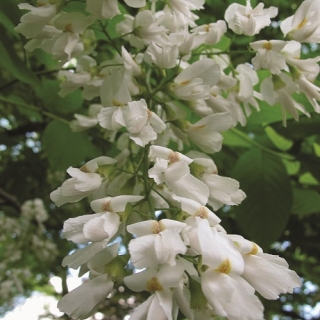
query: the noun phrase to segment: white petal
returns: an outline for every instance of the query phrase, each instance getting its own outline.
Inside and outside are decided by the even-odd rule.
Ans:
[[[107,298],[113,287],[113,282],[109,280],[107,275],[104,274],[100,276],[88,281],[79,287],[70,292],[66,295],[58,302],[58,306],[59,310],[67,314],[71,317],[78,319],[84,319],[90,316],[95,307],[100,303]]]

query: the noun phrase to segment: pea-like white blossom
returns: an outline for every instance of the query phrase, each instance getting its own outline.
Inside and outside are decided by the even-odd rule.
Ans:
[[[186,161],[187,157],[180,157],[178,153],[169,153],[167,156],[161,149],[156,156],[155,161],[156,161],[154,166],[148,170],[148,176],[154,180],[158,184],[165,183],[172,191],[175,195],[192,199],[198,202],[204,206],[207,202],[209,194],[208,188],[201,181],[196,178],[190,173],[190,169]]]
[[[121,13],[120,12],[117,0],[87,0],[86,3],[86,11],[91,13],[95,15],[100,19],[110,19],[116,15]]]
[[[146,51],[146,55],[150,58],[153,63],[159,67],[162,68],[166,69],[175,67],[177,63],[178,54],[179,54],[178,46],[170,43],[162,46],[157,44],[153,42],[151,42]]]
[[[206,155],[199,152],[192,151],[187,154],[193,159],[193,164],[191,165],[193,174],[201,180],[207,187],[209,191],[209,196],[208,203],[215,211],[221,207],[226,204],[229,205],[237,205],[241,203],[246,197],[245,193],[238,187],[240,187],[239,182],[231,178],[218,175],[218,171],[216,166],[212,159]]]
[[[76,114],[73,116],[77,119],[71,121],[70,124],[71,129],[75,132],[80,132],[88,129],[93,127],[98,124],[98,120],[97,115],[101,110],[104,106],[97,104],[91,104],[88,111],[88,116],[85,116],[80,114]]]
[[[232,239],[236,244],[238,249],[243,256],[244,262],[244,270],[242,277],[250,284],[266,299],[277,299],[281,293],[292,293],[294,288],[300,287],[301,283],[300,279],[296,273],[288,268],[288,263],[282,258],[276,255],[267,254],[256,244],[250,241],[249,241],[238,235],[229,235],[228,237]]]
[[[77,319],[85,319],[89,317],[93,312],[98,304],[105,300],[109,294],[112,290],[114,284],[110,276],[106,274],[102,274],[86,282],[66,295],[58,302],[58,306],[59,310],[67,314],[71,317]]]
[[[191,140],[202,150],[206,152],[211,153],[217,152],[221,150],[223,137],[220,133],[225,131],[231,128],[233,124],[233,119],[229,113],[219,113],[207,116],[195,123],[190,125],[186,129],[186,133],[190,140]]]
[[[203,264],[207,265],[208,269],[201,274],[201,284],[203,292],[216,314],[232,320],[263,320],[263,305],[254,294],[255,291],[253,287],[241,277],[244,269],[244,261],[235,244],[223,233],[217,232],[216,228],[210,228],[208,221],[204,219],[200,222],[198,230],[199,243],[201,247]],[[214,250],[207,244],[214,243]]]
[[[227,9],[225,13],[225,19],[228,24],[229,28],[233,30],[236,34],[242,34],[252,36],[259,33],[261,29],[271,24],[271,18],[274,18],[278,13],[278,9],[275,7],[271,7],[264,10],[264,4],[260,3],[253,9],[249,0],[246,1],[246,6],[236,3],[232,3]]]
[[[183,100],[191,100],[204,99],[208,98],[210,88],[218,82],[220,78],[220,66],[216,64],[214,60],[210,59],[204,59],[197,61],[185,69],[175,78],[173,86],[173,91],[177,97]]]
[[[280,27],[285,36],[287,36],[291,39],[301,42],[314,43],[318,43],[320,40],[320,0],[304,0],[301,4],[297,10],[294,15],[289,17],[283,21],[281,23]]]
[[[113,281],[111,276],[105,272],[105,266],[109,264],[117,255],[119,245],[117,243],[113,245],[102,249],[89,257],[86,257],[87,259],[81,266],[79,274],[82,275],[88,271],[90,271],[89,276],[91,277],[86,282],[64,296],[58,303],[59,310],[67,314],[71,317],[77,319],[85,319],[90,316],[94,312],[97,305],[106,299],[113,288]],[[70,265],[66,262],[71,262],[72,255],[66,257],[64,261],[66,265]]]
[[[261,84],[261,92],[265,101],[269,103],[271,106],[277,103],[280,103],[282,112],[284,126],[286,126],[286,112],[290,113],[297,122],[299,118],[298,110],[305,114],[309,117],[309,113],[306,110],[304,106],[295,101],[291,95],[298,90],[297,84],[293,82],[291,78],[282,72],[280,75],[274,75],[273,77],[269,77],[263,80]]]
[[[128,202],[136,202],[144,198],[141,196],[133,196],[122,195],[115,197],[108,197],[92,201],[91,204],[92,209],[98,213],[80,216],[75,218],[71,218],[65,221],[63,229],[63,237],[76,243],[98,242],[111,239],[118,231],[120,224],[120,216],[117,212],[123,212]]]
[[[102,156],[95,159],[91,160],[84,165],[79,169],[77,168],[69,167],[67,171],[72,178],[67,179],[62,185],[50,194],[51,201],[52,199],[58,207],[66,203],[71,202],[76,202],[94,193],[102,184],[103,178],[97,171],[99,168],[99,166],[113,164],[117,161],[109,157]]]
[[[218,20],[217,22],[199,26],[193,29],[193,32],[195,32],[202,35],[205,35],[205,43],[212,45],[213,45],[219,42],[227,30],[226,22],[222,20]]]
[[[129,244],[129,251],[133,265],[137,268],[154,267],[160,264],[168,264],[172,266],[176,266],[176,255],[185,253],[187,249],[180,235],[181,230],[185,227],[185,223],[173,220],[164,219],[158,222],[154,220],[143,221],[127,226],[127,231],[137,236],[137,238],[131,240]]]
[[[51,4],[50,1],[46,0],[40,6],[35,7],[27,3],[22,3],[18,5],[19,9],[25,10],[29,10],[29,12],[25,14],[21,17],[21,21],[19,25],[14,30],[22,34],[27,38],[35,38],[41,33],[44,28],[57,13],[57,4]]]
[[[136,144],[140,146],[144,146],[157,138],[157,133],[160,133],[165,130],[166,126],[164,122],[153,112],[148,109],[146,102],[143,98],[139,101],[128,102],[127,107],[123,108],[123,121],[122,125],[128,130],[130,139],[132,139]]]
[[[180,262],[179,264],[172,266],[165,265],[160,268],[151,268],[124,278],[125,284],[132,290],[137,292],[146,291],[153,293],[148,299],[136,308],[130,318],[132,320],[136,320],[143,319],[147,320],[162,319],[172,320],[176,318],[173,314],[173,310],[174,306],[173,301],[173,295],[172,288],[176,288],[179,284],[184,272],[184,266]]]
[[[271,41],[262,40],[260,41],[249,43],[253,50],[257,51],[257,54],[252,60],[253,65],[255,70],[258,70],[262,68],[269,70],[271,73],[278,74],[283,70],[289,70],[286,63],[286,59],[285,55],[280,52],[285,47],[286,43],[285,41],[277,40],[269,40]]]

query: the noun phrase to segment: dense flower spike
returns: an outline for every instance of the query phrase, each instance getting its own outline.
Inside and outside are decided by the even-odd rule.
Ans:
[[[239,124],[244,125],[252,112],[250,107],[260,110],[258,100],[263,100],[272,106],[280,102],[285,125],[287,111],[295,120],[299,120],[299,111],[309,116],[308,110],[291,96],[297,92],[305,95],[316,112],[320,113],[320,88],[313,83],[319,72],[318,58],[301,60],[301,42],[319,42],[319,0],[305,0],[293,15],[281,23],[281,31],[293,41],[268,39],[250,42],[247,63],[232,58],[231,46],[221,52],[218,44],[227,42],[227,25],[236,35],[253,36],[269,25],[278,12],[276,7],[265,8],[262,2],[253,9],[249,0],[243,5],[232,3],[226,10],[224,19],[198,26],[196,12],[204,8],[205,0],[169,0],[164,3],[153,0],[86,0],[82,12],[64,7],[64,1],[39,0],[37,8],[29,4],[19,4],[20,9],[29,10],[21,17],[21,23],[14,29],[30,40],[25,47],[29,51],[40,48],[54,57],[61,66],[72,59],[74,68],[65,67],[58,73],[62,80],[59,94],[62,98],[80,89],[86,103],[70,124],[73,131],[95,130],[102,133],[104,148],[113,157],[101,156],[87,162],[80,168],[68,167],[69,178],[49,196],[57,206],[76,202],[88,197],[93,210],[65,220],[62,237],[82,246],[63,260],[63,265],[75,269],[80,268],[80,275],[89,272],[89,280],[63,297],[58,304],[60,310],[77,319],[83,319],[93,314],[100,302],[104,301],[112,291],[115,281],[122,281],[131,290],[138,292],[146,291],[151,294],[131,315],[131,320],[176,320],[180,310],[189,320],[211,319],[215,316],[226,317],[231,320],[263,320],[263,306],[254,291],[267,299],[276,299],[282,293],[291,292],[301,284],[299,278],[283,259],[263,252],[258,245],[238,235],[229,235],[223,227],[223,221],[213,212],[225,206],[240,205],[246,196],[235,179],[219,175],[217,166],[209,154],[221,151],[224,133]],[[36,220],[40,224],[46,217],[36,215]]]

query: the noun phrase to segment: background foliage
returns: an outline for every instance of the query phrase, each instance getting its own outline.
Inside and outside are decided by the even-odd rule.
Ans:
[[[37,49],[32,55],[23,49],[26,40],[12,29],[18,24],[23,12],[18,9],[19,0],[0,1],[0,162],[0,218],[1,222],[0,263],[0,314],[13,307],[13,298],[18,295],[27,295],[36,290],[56,294],[48,285],[49,276],[58,275],[63,279],[63,289],[66,293],[66,270],[60,267],[62,258],[72,250],[74,245],[59,236],[63,223],[67,218],[91,212],[86,201],[57,208],[49,199],[49,193],[60,185],[66,178],[65,170],[70,166],[78,167],[84,162],[101,155],[113,156],[110,147],[104,139],[100,128],[94,128],[84,133],[73,133],[68,125],[75,113],[86,114],[88,103],[82,99],[79,90],[63,99],[57,95],[59,84],[57,63],[47,54]],[[223,151],[213,156],[220,174],[238,179],[248,198],[238,207],[233,208],[226,206],[217,212],[228,232],[241,234],[262,246],[265,251],[283,256],[304,281],[303,287],[292,295],[282,296],[279,301],[265,302],[267,320],[277,314],[279,319],[320,319],[309,314],[306,305],[314,307],[320,298],[320,115],[313,113],[310,119],[302,115],[299,123],[289,118],[287,128],[283,128],[280,108],[261,103],[261,112],[254,111],[245,127],[238,126],[225,134]],[[126,302],[132,292],[119,290],[105,307],[106,319],[113,313],[121,319],[134,304]],[[24,201],[41,198],[50,217],[41,223],[35,218],[27,219],[22,213],[21,207]],[[212,0],[206,2],[206,8],[199,17],[203,23],[222,19],[227,5],[234,1]],[[266,7],[279,6],[279,21],[293,14],[300,1],[264,1]],[[247,50],[249,38],[235,35],[230,32],[232,50]],[[264,29],[258,36],[262,39],[281,38],[278,24],[274,23],[272,27]],[[317,45],[304,46],[304,58],[318,56],[320,52]],[[235,54],[233,58],[234,64],[251,60],[251,54]],[[311,113],[312,109],[305,97],[296,97]],[[81,8],[82,2],[70,2],[68,8],[72,11],[74,6]],[[224,38],[219,45],[222,50],[229,45],[228,39]],[[102,46],[98,54],[108,56],[108,47]],[[110,34],[116,37],[113,23],[109,27]],[[267,74],[261,70],[258,74],[262,80]]]

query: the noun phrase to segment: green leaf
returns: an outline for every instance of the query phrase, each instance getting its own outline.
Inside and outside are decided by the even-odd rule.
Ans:
[[[39,81],[37,77],[33,73],[22,61],[18,56],[15,51],[13,47],[9,45],[11,43],[9,39],[2,33],[0,43],[0,66],[8,70],[14,77],[23,82],[34,86],[39,85]]]
[[[216,49],[218,49],[222,51],[226,51],[230,46],[231,42],[231,39],[229,37],[223,36],[222,36],[221,40],[216,44],[213,47]]]
[[[309,118],[305,116],[301,116],[299,122],[297,122],[293,120],[287,122],[287,127],[283,127],[282,124],[278,123],[271,126],[278,132],[278,133],[287,138],[295,140],[299,140],[314,134],[319,134],[320,130],[319,131],[320,123],[320,115],[314,113],[313,112],[312,117]]]
[[[99,156],[100,152],[90,141],[86,134],[82,133],[76,133],[72,132],[69,126],[54,119],[45,129],[43,137],[43,143],[50,165],[53,170],[66,170],[70,166],[78,166],[85,161]]]
[[[63,98],[58,95],[59,89],[60,91],[59,84],[61,82],[54,80],[49,80],[47,79],[42,82],[41,86],[36,87],[36,93],[39,98],[45,103],[44,108],[52,110],[55,112],[63,113],[64,114],[73,113],[81,107],[82,103],[81,92],[78,90],[70,94]]]
[[[0,22],[10,33],[11,34],[18,38],[18,34],[14,31],[14,27],[18,24],[22,13],[18,6],[19,1],[14,1],[10,0],[12,1],[0,1]]]
[[[315,177],[309,172],[307,172],[303,174],[299,177],[299,183],[309,185],[319,185],[319,183]]]
[[[16,103],[15,105],[19,110],[22,115],[27,116],[32,120],[35,121],[42,121],[42,117],[41,113],[37,111],[30,108],[30,109],[22,106],[26,105],[27,106],[26,102],[19,96],[17,95],[11,95],[5,98],[12,101],[12,103]]]
[[[271,106],[265,102],[263,101],[259,101],[260,111],[255,110],[253,107],[252,112],[248,119],[248,124],[266,124],[274,122],[278,122],[282,127],[282,118],[281,109],[279,105]],[[287,118],[291,117],[288,113]]]
[[[229,130],[223,133],[223,144],[228,146],[237,147],[244,147],[248,148],[252,147],[252,144],[248,141],[243,138],[234,131]],[[244,133],[243,133],[244,135],[246,134]],[[237,132],[239,131],[238,129]]]
[[[35,49],[33,52],[34,55],[38,61],[47,67],[51,69],[52,69],[56,68],[57,64],[57,61],[53,59],[52,55],[49,54],[40,49]]]
[[[302,164],[298,161],[291,161],[284,159],[282,159],[282,160],[286,167],[288,175],[295,175],[299,172],[301,165]]]
[[[277,157],[258,149],[252,149],[241,156],[236,165],[234,171],[234,176],[240,183],[240,187],[246,192],[247,197],[240,206],[236,208],[236,220],[239,225],[247,236],[255,241],[265,249],[273,242],[278,239],[285,229],[291,212],[292,200],[292,192],[289,178],[286,172],[286,169],[282,161]]]
[[[310,214],[320,212],[320,194],[314,190],[306,189],[302,189],[294,188],[293,191],[293,205],[292,212],[296,214],[301,215]]]
[[[267,126],[265,129],[265,131],[269,138],[273,143],[279,150],[286,151],[290,149],[292,147],[293,143],[292,141],[285,138],[276,132],[271,126]]]

